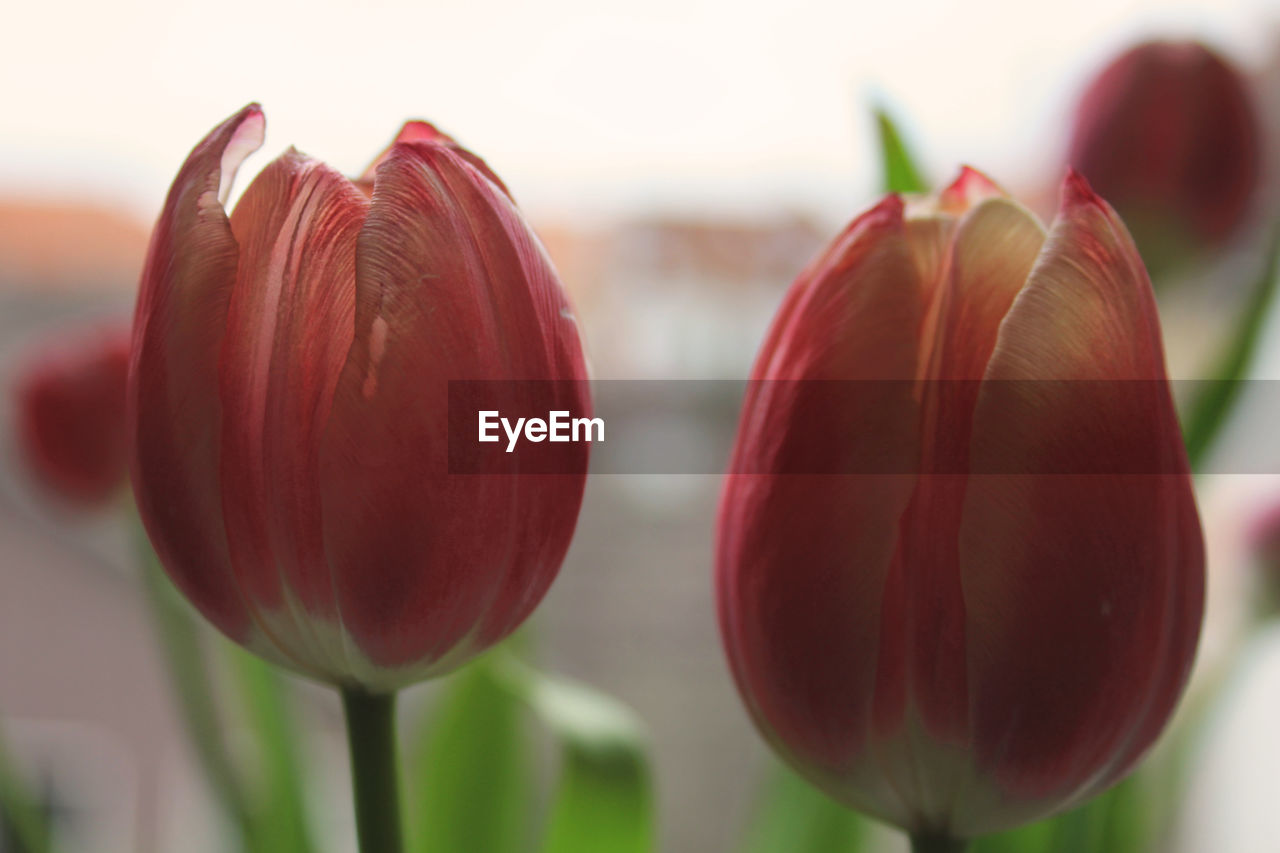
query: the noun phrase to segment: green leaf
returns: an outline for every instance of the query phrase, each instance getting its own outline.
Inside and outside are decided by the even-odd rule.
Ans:
[[[1014,830],[980,838],[973,841],[967,853],[1050,853],[1057,835],[1057,822],[1062,818],[1054,818]]]
[[[220,646],[228,658],[254,739],[255,754],[260,763],[255,793],[254,836],[260,849],[282,853],[308,853],[315,848],[310,835],[303,779],[299,733],[286,679],[268,663],[228,642],[221,642]]]
[[[866,848],[870,819],[843,807],[817,790],[784,765],[777,764],[771,773],[747,833],[744,853],[859,853]]]
[[[977,839],[972,842],[967,853],[1049,853],[1054,837],[1053,821],[1046,821],[1010,831]]]
[[[1260,276],[1256,282],[1208,382],[1203,383],[1201,391],[1193,401],[1184,419],[1184,439],[1192,470],[1199,470],[1237,402],[1259,343],[1265,320],[1280,282],[1280,225],[1276,226],[1269,246]]]
[[[186,734],[194,750],[200,767],[213,795],[240,836],[241,846],[246,850],[257,851],[252,811],[223,736],[223,727],[217,711],[214,690],[209,678],[209,668],[195,615],[178,593],[161,567],[138,523],[138,551],[142,564],[142,580],[153,625]]]
[[[220,639],[213,650],[206,646],[211,633],[166,575],[135,513],[131,520],[146,601],[185,730],[209,788],[238,836],[234,848],[251,853],[308,853],[313,848],[308,833],[294,733],[297,728],[286,705],[281,678],[267,664]],[[211,677],[210,651],[226,655],[240,684],[247,719],[254,731],[261,787],[251,795],[243,768],[237,766],[225,738],[217,687]]]
[[[496,677],[491,655],[473,662],[449,680],[415,744],[409,761],[410,849],[422,853],[516,853],[524,849],[532,817],[531,745],[521,722],[523,710],[518,698]]]
[[[977,840],[971,846],[969,853],[1091,853],[1141,853],[1151,848],[1148,804],[1141,781],[1132,776],[1125,781],[1069,812],[1026,827]]]
[[[894,122],[883,107],[879,107],[874,110],[882,158],[883,180],[883,188],[886,193],[928,193],[928,184],[924,179]]]
[[[11,758],[3,732],[0,732],[0,824],[9,830],[22,848],[29,853],[54,853],[51,829],[46,816]]]
[[[1155,840],[1152,835],[1150,799],[1144,775],[1135,773],[1103,795],[1109,801],[1102,817],[1102,827],[1103,849],[1117,853],[1135,853],[1152,849]]]
[[[541,851],[545,853],[650,853],[655,847],[654,809],[647,739],[636,716],[622,704],[583,685],[544,675],[508,659],[503,671],[509,686],[554,734],[561,749],[560,774]]]

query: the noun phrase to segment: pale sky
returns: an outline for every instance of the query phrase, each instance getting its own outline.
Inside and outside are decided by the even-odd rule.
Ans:
[[[613,211],[629,206],[760,207],[781,202],[836,211],[861,205],[874,188],[877,162],[864,107],[876,97],[892,105],[936,178],[945,177],[958,162],[972,162],[1010,185],[1057,163],[1067,112],[1090,70],[1137,36],[1197,34],[1229,52],[1244,65],[1259,64],[1277,45],[1280,4],[1258,0],[1204,0],[1200,2],[971,0],[963,3],[653,0],[612,7],[588,0],[447,3],[230,0],[195,3],[166,0],[120,0],[110,3],[20,3],[6,10],[6,45],[0,52],[0,194],[80,194],[125,205],[149,221],[184,155],[214,124],[250,100],[262,101],[269,121],[266,145],[246,166],[238,187],[290,144],[354,174],[410,116],[431,119],[490,161],[532,213]]]

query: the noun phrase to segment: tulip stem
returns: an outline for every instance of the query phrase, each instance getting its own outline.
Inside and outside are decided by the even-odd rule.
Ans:
[[[968,842],[943,836],[931,835],[912,835],[911,840],[911,847],[912,853],[963,853],[968,846]]]
[[[351,759],[354,803],[360,853],[403,853],[403,844],[400,791],[395,729],[395,693],[375,694],[354,687],[342,689]]]

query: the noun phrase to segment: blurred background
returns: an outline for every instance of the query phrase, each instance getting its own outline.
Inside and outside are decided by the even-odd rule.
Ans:
[[[129,316],[151,223],[185,154],[213,125],[252,99],[266,108],[267,144],[243,169],[233,200],[262,165],[291,145],[356,175],[408,117],[428,118],[485,158],[510,187],[550,251],[576,304],[597,378],[743,378],[784,289],[809,258],[880,191],[872,106],[891,110],[932,182],[947,180],[962,162],[978,166],[1045,215],[1052,215],[1074,107],[1090,78],[1119,52],[1142,38],[1197,38],[1231,58],[1255,95],[1269,161],[1250,221],[1213,257],[1182,273],[1162,305],[1173,376],[1200,377],[1258,262],[1262,215],[1275,196],[1276,129],[1280,126],[1280,8],[1271,0],[1082,0],[1050,7],[1013,1],[859,3],[656,0],[617,11],[583,0],[484,2],[189,2],[126,0],[115,3],[21,4],[8,9],[0,60],[0,380],[11,389],[34,344],[57,327]],[[13,399],[0,394],[0,710],[14,751],[75,850],[220,850],[213,814],[165,683],[119,513],[76,511],[44,492],[15,450]],[[592,477],[571,554],[529,632],[540,664],[612,693],[638,712],[652,739],[661,849],[678,853],[736,850],[769,758],[749,724],[721,656],[711,593],[715,476]],[[1185,851],[1271,851],[1279,834],[1280,638],[1263,633],[1228,686],[1180,833]],[[1202,660],[1230,648],[1251,594],[1245,525],[1261,504],[1280,499],[1275,477],[1212,475],[1199,483],[1211,557],[1209,625]],[[339,708],[331,691],[300,683],[322,840],[339,852],[351,837]],[[1227,447],[1276,440],[1274,420],[1245,406],[1227,433]],[[1280,319],[1269,318],[1254,375],[1280,380]],[[425,685],[407,695],[404,714],[416,714],[437,688]]]

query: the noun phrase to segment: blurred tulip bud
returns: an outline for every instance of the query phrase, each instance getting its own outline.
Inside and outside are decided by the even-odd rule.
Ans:
[[[1133,48],[1114,61],[1089,85],[1077,109],[1068,160],[1118,211],[1131,230],[1146,262],[1155,273],[1181,262],[1200,250],[1217,247],[1228,241],[1246,218],[1260,181],[1260,124],[1245,79],[1222,58],[1198,43],[1149,42]]]
[[[88,507],[105,503],[127,480],[127,448],[125,424],[125,393],[129,354],[129,329],[127,324],[62,331],[35,352],[22,369],[16,384],[17,438],[22,459],[41,484],[66,501]]]
[[[1047,234],[1035,217],[976,172],[967,169],[957,182],[932,198],[887,198],[860,216],[794,281],[774,321],[753,370],[718,519],[717,592],[722,637],[740,692],[764,737],[803,775],[843,803],[929,838],[965,839],[1026,823],[1079,803],[1124,776],[1158,736],[1181,694],[1197,644],[1203,601],[1203,547],[1187,464],[1169,391],[1153,294],[1131,239],[1114,213],[1074,172],[1065,180],[1061,210]]]
[[[1256,564],[1260,592],[1257,603],[1261,614],[1270,617],[1280,612],[1280,500],[1255,517],[1247,532],[1249,550]]]
[[[163,565],[186,596],[226,635],[270,659],[321,680],[381,692],[452,669],[514,630],[531,613],[558,571],[576,523],[586,474],[520,475],[513,453],[476,476],[451,475],[446,458],[449,380],[586,380],[576,321],[550,262],[503,186],[482,161],[427,124],[411,121],[362,178],[353,181],[292,148],[260,172],[228,218],[224,206],[236,168],[263,140],[264,116],[251,104],[213,130],[192,152],[176,177],[152,237],[136,312],[129,400],[132,478],[141,516]],[[554,383],[550,409],[589,410],[585,381]]]

